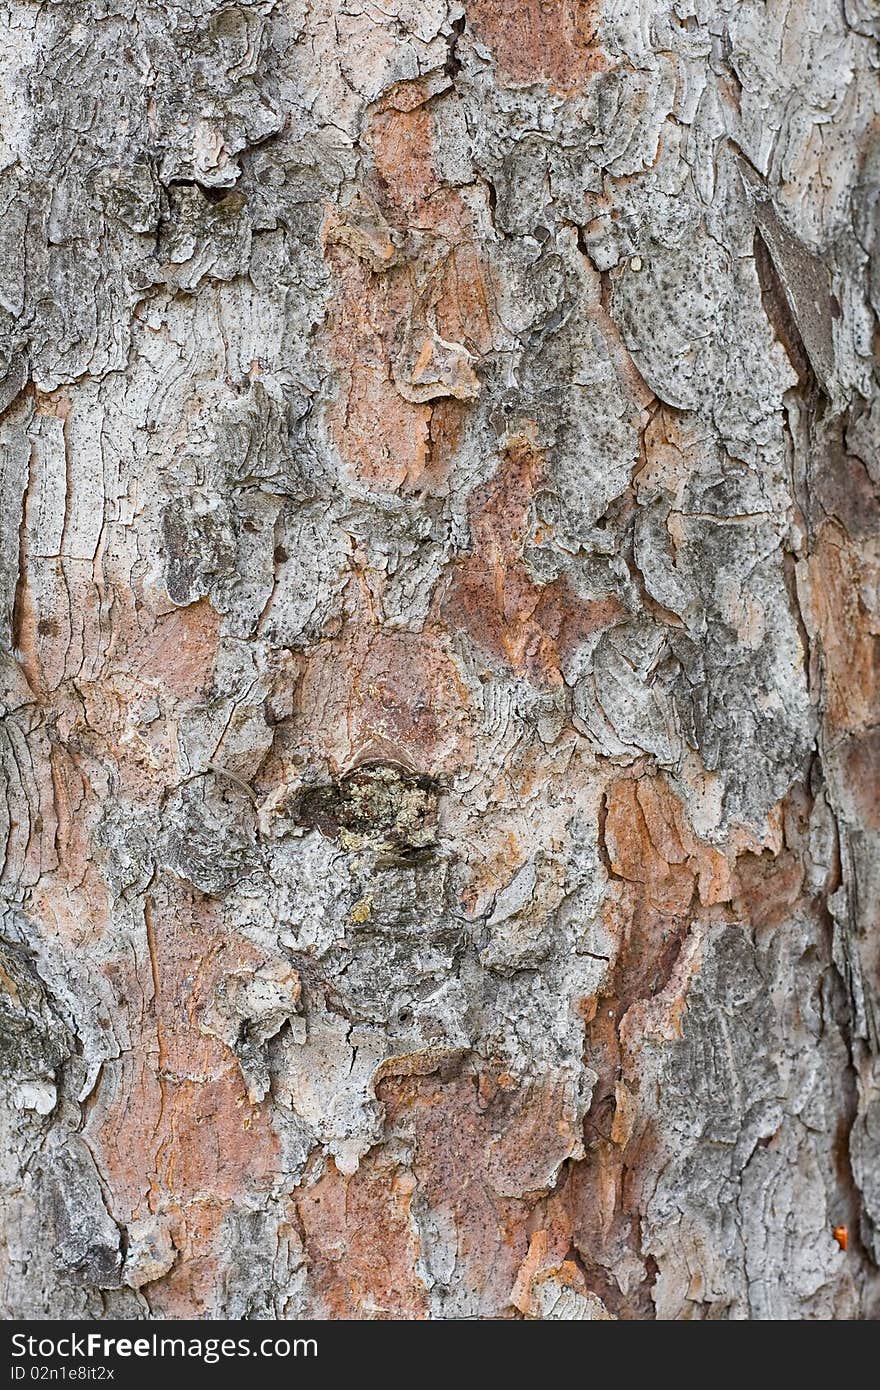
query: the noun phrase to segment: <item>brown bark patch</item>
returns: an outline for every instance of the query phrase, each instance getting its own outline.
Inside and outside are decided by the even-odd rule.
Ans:
[[[847,791],[858,823],[870,831],[880,831],[880,728],[876,728],[861,737],[852,739],[846,747],[843,763],[845,771]]]
[[[328,209],[324,232],[325,252],[339,286],[328,312],[325,336],[327,354],[338,375],[338,391],[329,413],[330,429],[341,456],[360,480],[377,487],[436,490],[444,483],[458,443],[465,406],[479,395],[478,358],[492,343],[490,278],[478,245],[473,214],[458,192],[443,185],[434,167],[434,116],[429,105],[406,106],[400,92],[419,85],[399,84],[396,103],[387,100],[371,114],[365,140],[373,155],[372,192],[361,191],[343,208]]]
[[[501,73],[512,82],[524,85],[546,80],[554,92],[567,95],[583,87],[589,77],[605,67],[605,58],[597,43],[597,22],[594,3],[581,0],[469,0],[467,8],[468,19],[478,39],[489,47]]]
[[[456,562],[445,594],[440,603],[440,616],[451,631],[464,631],[477,648],[540,687],[563,684],[562,663],[581,641],[594,632],[620,621],[626,612],[614,594],[588,601],[575,594],[564,577],[542,586],[533,581],[523,559],[531,499],[544,472],[541,454],[524,439],[509,444],[498,472],[472,495],[469,508],[474,553]]]
[[[759,855],[746,853],[738,859],[736,867],[736,885],[738,890],[734,899],[734,908],[744,921],[757,928],[776,927],[788,919],[802,892],[804,880],[804,867],[797,855],[787,849],[776,855],[768,851]]]
[[[664,913],[680,913],[688,907],[696,887],[700,903],[707,906],[730,899],[729,869],[726,858],[720,851],[697,840],[689,825],[683,804],[662,776],[619,779],[610,786],[606,796],[605,838],[612,872],[615,876],[640,887],[639,898],[646,905]]]
[[[584,1060],[598,1075],[585,1128],[586,1158],[572,1168],[570,1180],[548,1205],[559,1221],[569,1220],[571,1237],[587,1275],[587,1284],[622,1318],[652,1317],[650,1261],[643,1265],[639,1231],[647,1177],[663,1160],[645,1109],[651,1109],[651,1095],[641,1091],[644,1053],[652,1039],[660,1046],[680,1039],[690,986],[701,965],[701,944],[706,922],[730,919],[770,930],[788,917],[803,895],[803,869],[797,854],[782,841],[787,808],[777,807],[763,845],[741,829],[732,833],[724,851],[701,842],[689,822],[684,805],[663,776],[643,773],[614,779],[606,790],[600,835],[610,880],[603,910],[604,923],[614,944],[607,983],[600,996],[585,1002],[586,1036]],[[622,1295],[611,1273],[628,1270],[629,1290]],[[789,819],[798,811],[794,794]]]
[[[812,619],[821,639],[828,721],[832,729],[860,732],[880,722],[880,564],[877,548],[857,547],[834,522],[822,526],[809,565],[809,602]]]
[[[491,340],[488,291],[484,269],[476,251],[467,245],[440,249],[434,271],[411,261],[378,276],[346,247],[336,245],[327,252],[339,288],[329,310],[325,336],[327,352],[338,378],[338,393],[330,409],[329,426],[340,454],[358,478],[372,486],[437,491],[444,483],[457,448],[465,411],[480,389],[474,364]]]
[[[640,1115],[637,1064],[629,1065],[625,1039],[637,1040],[651,1024],[653,1008],[673,980],[694,915],[729,901],[734,888],[728,861],[720,851],[699,841],[689,823],[684,806],[662,775],[621,776],[608,784],[599,835],[611,879],[603,908],[604,923],[613,943],[609,974],[601,995],[587,1002],[584,1060],[598,1075],[584,1129],[586,1159],[572,1167],[570,1180],[550,1205],[567,1221],[589,1285],[613,1313],[624,1318],[649,1316],[650,1300],[637,1241],[641,1175],[652,1167],[651,1138]],[[662,1005],[663,1025],[674,1029],[684,1009],[684,986]],[[630,1290],[622,1295],[610,1272],[627,1268]]]
[[[133,639],[126,653],[123,666],[126,674],[151,686],[163,686],[174,696],[183,700],[195,698],[209,685],[212,677],[218,644],[220,617],[206,598],[186,607],[156,617],[152,630]]]
[[[387,109],[377,111],[370,121],[368,138],[381,191],[397,211],[409,216],[421,209],[425,201],[438,189],[438,179],[434,164],[434,121],[431,107],[423,104],[411,110]]]
[[[371,760],[399,762],[422,772],[455,765],[466,757],[468,693],[449,654],[442,635],[429,630],[421,634],[386,632],[364,622],[350,627],[343,638],[320,649],[308,661],[297,697],[302,723],[311,751],[326,758],[336,772],[357,762]]]
[[[337,278],[338,290],[328,315],[326,334],[327,352],[338,373],[339,392],[330,412],[330,426],[338,451],[357,476],[369,485],[398,488],[406,484],[414,487],[423,479],[428,461],[430,405],[410,402],[399,394],[393,380],[390,352],[399,325],[405,317],[410,297],[406,274],[377,278],[366,265],[345,248],[335,247],[328,258]]]
[[[168,1274],[150,1286],[151,1305],[167,1317],[210,1315],[216,1304],[217,1283],[224,1256],[219,1228],[228,1214],[250,1194],[268,1189],[279,1174],[278,1143],[266,1108],[250,1105],[235,1055],[213,1036],[206,1036],[200,1027],[223,972],[261,964],[249,942],[219,931],[211,904],[191,898],[182,888],[156,898],[147,917],[144,959],[136,973],[127,960],[109,961],[104,970],[135,1043],[132,1053],[106,1065],[89,1105],[85,1133],[114,1196],[117,1218],[127,1223],[158,1213],[168,1217],[178,1260]]]
[[[421,1250],[410,1210],[415,1183],[408,1171],[392,1163],[384,1165],[381,1158],[367,1157],[352,1176],[342,1175],[331,1162],[326,1174],[297,1198],[297,1208],[302,1224],[311,1285],[320,1305],[319,1317],[340,1318],[420,1319],[427,1315],[426,1289],[415,1272]]]
[[[543,1319],[550,1317],[576,1317],[580,1320],[609,1320],[611,1316],[604,1305],[588,1287],[582,1269],[572,1260],[560,1259],[555,1255],[551,1233],[543,1228],[532,1237],[526,1259],[520,1268],[512,1294],[512,1303],[526,1318]]]
[[[391,1126],[413,1138],[412,1168],[422,1199],[445,1230],[455,1234],[455,1267],[447,1281],[459,1307],[464,1301],[477,1317],[511,1315],[511,1292],[527,1252],[530,1215],[554,1181],[559,1166],[580,1142],[567,1113],[564,1087],[550,1079],[525,1084],[506,1073],[487,1070],[478,1077],[462,1076],[445,1081],[436,1075],[388,1078],[378,1088]]]
[[[505,884],[510,882],[516,873],[528,859],[527,850],[514,830],[506,826],[501,826],[487,843],[477,842],[469,879],[461,897],[462,906],[467,913],[474,914],[486,909],[492,897]]]

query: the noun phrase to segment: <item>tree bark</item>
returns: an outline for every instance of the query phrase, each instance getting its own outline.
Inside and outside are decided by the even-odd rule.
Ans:
[[[880,1207],[878,406],[880,107],[876,21],[867,0],[539,0],[258,0],[7,2],[0,56],[0,332],[2,723],[3,1304],[12,1317],[827,1319],[877,1316]]]

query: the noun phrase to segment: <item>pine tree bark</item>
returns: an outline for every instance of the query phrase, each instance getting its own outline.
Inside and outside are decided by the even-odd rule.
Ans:
[[[880,1208],[878,402],[880,107],[876,21],[867,0],[608,0],[443,0],[6,3],[0,111],[0,528],[3,1133],[3,1305],[12,1317],[828,1319],[877,1316]]]

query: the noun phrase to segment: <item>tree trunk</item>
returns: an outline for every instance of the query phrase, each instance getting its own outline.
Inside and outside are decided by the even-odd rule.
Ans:
[[[3,724],[1,730],[4,1304],[13,1317],[828,1319],[876,1316],[880,1257],[878,489],[878,395],[871,365],[880,304],[878,47],[868,0],[605,0],[438,0],[35,4],[8,0],[0,59]]]

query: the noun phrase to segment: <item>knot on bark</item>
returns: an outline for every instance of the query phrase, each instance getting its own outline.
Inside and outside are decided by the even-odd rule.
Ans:
[[[366,842],[408,853],[425,849],[436,841],[436,820],[439,786],[434,780],[422,774],[413,774],[388,764],[369,764],[361,767],[327,785],[314,787],[301,792],[293,809],[293,820],[302,827],[315,828],[328,838],[337,839],[347,848],[355,848]]]

